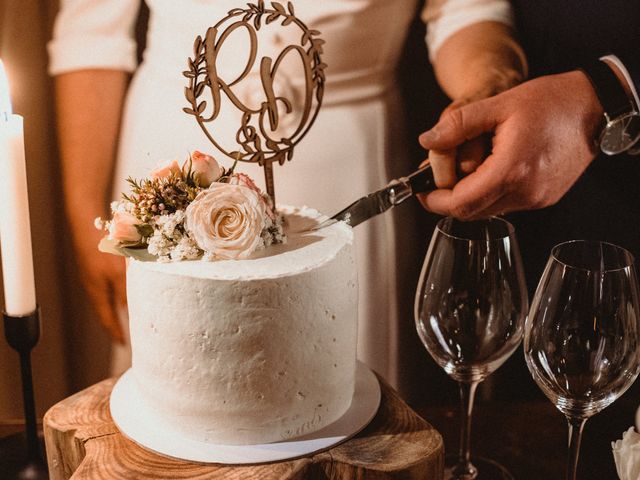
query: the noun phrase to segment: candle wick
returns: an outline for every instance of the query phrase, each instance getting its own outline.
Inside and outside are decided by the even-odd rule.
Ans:
[[[1,113],[1,114],[5,122],[8,122],[9,118],[9,116],[8,112],[4,111],[2,112]]]

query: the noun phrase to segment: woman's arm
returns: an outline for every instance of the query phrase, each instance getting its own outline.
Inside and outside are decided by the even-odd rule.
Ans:
[[[118,320],[117,307],[125,304],[124,273],[124,262],[121,258],[99,253],[97,249],[98,242],[104,234],[95,228],[93,220],[97,217],[108,218],[111,196],[112,182],[123,104],[129,76],[128,72],[113,70],[80,70],[59,75],[55,79],[55,85],[58,135],[60,149],[65,206],[73,241],[85,288],[93,301],[101,321],[115,340],[124,341],[123,333]]]
[[[437,80],[447,95],[454,101],[479,99],[494,95],[510,88],[524,81],[527,75],[527,63],[523,50],[515,40],[513,30],[507,25],[492,21],[483,21],[465,27],[449,36],[434,54],[433,65]]]
[[[436,78],[444,91],[453,101],[445,111],[449,111],[476,100],[493,96],[522,82],[527,77],[527,64],[524,52],[515,38],[510,3],[504,0],[429,0],[423,13],[423,18],[427,25],[427,41]],[[486,156],[487,138],[477,138],[469,141],[455,149],[446,151],[433,150],[429,151],[429,160],[433,167],[436,184],[442,188],[451,187],[457,182],[457,172],[467,173],[474,171]]]
[[[122,341],[124,337],[116,313],[118,304],[124,304],[124,262],[109,255],[100,255],[96,247],[102,235],[94,226],[94,219],[99,216],[106,217],[111,196],[111,179],[114,168],[122,110],[130,72],[135,70],[137,63],[136,54],[135,27],[141,0],[60,0],[60,9],[56,18],[52,40],[48,44],[50,58],[49,71],[55,78],[57,121],[61,158],[65,205],[72,237],[84,285],[94,304],[101,321],[115,339]]]

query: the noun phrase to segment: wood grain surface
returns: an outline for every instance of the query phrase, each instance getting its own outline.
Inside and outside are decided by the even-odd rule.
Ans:
[[[329,450],[301,459],[259,465],[237,466],[192,463],[165,457],[142,448],[119,433],[110,416],[108,403],[110,394],[116,379],[108,379],[76,394],[53,406],[44,417],[44,431],[51,480],[120,479],[167,479],[238,480],[242,479],[315,480],[343,479],[348,480],[381,480],[392,479],[415,480],[442,480],[444,450],[442,436],[403,402],[393,390],[381,380],[382,400],[378,413],[369,426],[354,438]]]

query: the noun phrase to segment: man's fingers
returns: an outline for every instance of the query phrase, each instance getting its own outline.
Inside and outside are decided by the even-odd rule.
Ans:
[[[493,99],[486,99],[477,102],[471,103],[444,113],[438,123],[430,130],[420,135],[419,142],[425,149],[444,151],[454,149],[459,145],[484,133],[493,131],[498,122]]]
[[[419,199],[425,208],[435,213],[452,216],[464,220],[483,218],[491,215],[488,210],[506,194],[504,178],[495,168],[491,168],[490,156],[477,170],[458,182],[452,190],[437,190],[428,194],[419,196]]]
[[[417,194],[416,196],[424,208],[429,211],[440,215],[447,216],[451,215],[450,209],[452,190],[448,189],[439,189],[426,194]]]
[[[491,168],[490,156],[475,172],[462,179],[454,188],[451,203],[451,215],[461,219],[466,219],[485,218],[487,209],[506,193],[503,174],[495,168]]]
[[[484,159],[488,154],[486,138],[481,136],[464,143],[458,149],[458,169],[463,175],[467,175],[475,171],[484,160]]]

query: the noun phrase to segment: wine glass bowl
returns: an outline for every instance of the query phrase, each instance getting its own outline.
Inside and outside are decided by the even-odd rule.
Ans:
[[[459,384],[461,396],[461,418],[460,453],[455,459],[447,458],[446,478],[465,480],[478,478],[501,479],[512,478],[504,468],[494,462],[474,459],[475,467],[470,461],[470,422],[474,396],[477,385],[507,360],[520,344],[524,330],[524,319],[529,307],[520,253],[513,226],[503,218],[495,217],[486,220],[464,222],[451,218],[442,219],[436,227],[424,262],[416,296],[415,319],[419,337],[434,360]]]
[[[465,382],[481,381],[503,364],[519,345],[523,334],[524,316],[528,307],[520,257],[512,226],[504,220],[497,218],[473,222],[461,222],[447,217],[438,225],[424,263],[416,305],[416,323],[419,336],[431,356],[455,380]]]
[[[557,245],[552,251],[535,294],[525,326],[524,348],[527,365],[536,383],[556,407],[567,417],[570,427],[570,455],[567,478],[575,478],[581,432],[586,420],[612,403],[630,387],[640,371],[640,311],[638,297],[638,287],[633,257],[626,249],[604,242],[575,240]]]

